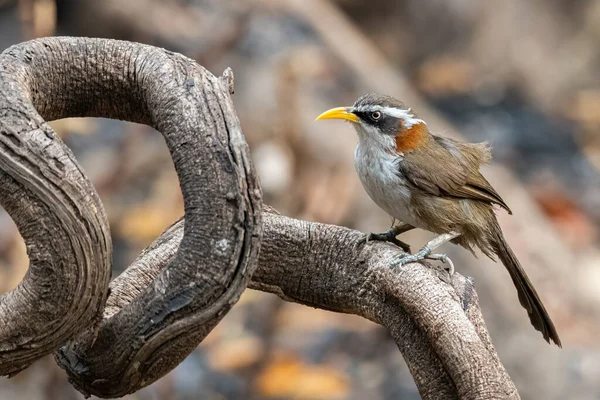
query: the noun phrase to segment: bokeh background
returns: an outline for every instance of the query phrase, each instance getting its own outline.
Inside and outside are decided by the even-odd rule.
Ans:
[[[524,399],[600,399],[600,290],[600,45],[600,1],[522,0],[244,0],[0,0],[0,50],[30,38],[53,35],[96,36],[130,40],[161,46],[193,58],[217,75],[232,66],[236,79],[235,104],[263,186],[265,201],[285,214],[305,219],[344,225],[366,231],[385,231],[392,221],[367,198],[354,172],[352,161],[356,137],[348,124],[313,121],[316,115],[333,106],[349,105],[360,95],[372,90],[398,96],[427,120],[433,132],[473,141],[491,141],[495,163],[484,172],[514,211],[514,216],[498,213],[505,234],[530,275],[555,322],[564,343],[563,350],[547,345],[530,325],[504,267],[450,245],[445,248],[462,274],[474,276],[483,312],[497,350]],[[384,329],[358,317],[331,313],[284,302],[275,296],[247,290],[240,301],[195,352],[165,378],[126,399],[416,399],[420,398],[400,353]],[[109,215],[115,248],[113,274],[118,275],[165,227],[182,215],[182,201],[174,169],[161,135],[147,127],[102,119],[71,119],[52,122],[53,127],[72,149],[98,189]],[[11,380],[0,379],[0,399],[82,399],[48,356]],[[28,263],[22,240],[8,214],[0,211],[0,293],[13,289],[25,273]],[[417,248],[432,236],[417,230],[403,238]]]

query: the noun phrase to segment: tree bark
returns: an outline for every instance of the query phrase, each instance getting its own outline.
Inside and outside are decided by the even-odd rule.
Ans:
[[[396,269],[389,269],[389,261],[398,256],[399,248],[384,243],[356,244],[364,235],[357,231],[332,225],[302,221],[279,215],[267,205],[263,217],[263,238],[258,266],[249,285],[250,288],[273,293],[285,300],[332,311],[359,315],[388,328],[409,366],[423,399],[517,399],[518,394],[496,353],[484,323],[472,281],[456,273],[447,284],[447,274],[420,264],[412,264]],[[145,251],[151,253],[151,264],[139,257],[127,271],[112,282],[106,312],[110,314],[115,313],[142,290],[173,256],[183,232],[184,222],[180,220],[168,229]]]
[[[93,384],[89,392],[97,390],[107,396],[119,396],[151,383],[183,360],[228,311],[245,288],[256,264],[260,239],[261,192],[249,162],[249,153],[229,96],[233,77],[228,71],[220,80],[184,56],[149,46],[109,40],[49,38],[11,47],[2,54],[0,80],[2,123],[0,130],[0,164],[2,168],[2,203],[14,219],[27,244],[32,266],[21,286],[0,298],[0,375],[13,374],[41,356],[54,351],[84,329],[79,339],[63,347],[57,356],[64,368]],[[110,234],[100,200],[70,152],[42,118],[49,120],[81,116],[107,117],[148,124],[162,132],[175,164],[184,199],[186,231],[175,257],[141,294],[117,315],[101,320],[110,272]]]
[[[26,241],[32,262],[29,274],[17,289],[0,297],[0,374],[16,373],[42,355],[57,350],[56,359],[78,391],[103,397],[118,397],[137,390],[157,380],[182,361],[230,309],[249,282],[252,288],[275,293],[284,299],[333,311],[358,314],[388,328],[407,362],[423,399],[483,399],[518,398],[518,393],[499,360],[483,322],[472,282],[455,273],[449,283],[446,274],[417,263],[391,270],[388,260],[398,256],[399,249],[382,243],[356,244],[363,234],[349,229],[287,218],[268,208],[262,215],[260,190],[229,95],[233,84],[230,72],[218,79],[184,56],[148,46],[111,40],[72,38],[46,38],[11,47],[0,58],[0,179],[3,183],[0,200],[13,217]],[[111,239],[101,201],[69,151],[43,120],[75,116],[101,116],[149,124],[163,133],[181,183],[185,207],[185,218],[171,226],[122,274],[111,283],[105,310]],[[262,250],[256,263],[262,231]]]

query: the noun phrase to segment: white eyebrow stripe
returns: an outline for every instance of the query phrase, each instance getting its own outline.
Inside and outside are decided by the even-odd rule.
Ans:
[[[364,106],[354,109],[359,112],[366,112],[379,111],[383,113],[403,120],[407,129],[411,128],[415,125],[422,123],[426,125],[425,121],[421,119],[417,118],[411,113],[411,109],[409,107],[407,110],[390,107],[385,107],[377,105],[370,106]]]

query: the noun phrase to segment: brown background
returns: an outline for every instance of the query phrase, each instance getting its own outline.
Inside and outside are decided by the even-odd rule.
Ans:
[[[315,116],[329,107],[348,105],[366,91],[380,91],[399,96],[428,120],[431,130],[454,136],[453,126],[466,140],[492,142],[495,163],[485,172],[516,214],[498,213],[506,235],[536,285],[563,339],[564,349],[548,346],[529,324],[503,267],[450,245],[445,248],[462,274],[474,276],[489,330],[500,355],[524,399],[597,399],[600,395],[600,354],[598,347],[600,296],[600,252],[598,232],[600,217],[600,55],[600,1],[537,0],[409,0],[405,1],[313,0],[102,0],[0,0],[0,49],[33,37],[60,35],[111,37],[148,43],[186,54],[217,74],[230,65],[236,76],[235,104],[261,178],[266,202],[289,216],[353,227],[367,232],[387,230],[392,220],[373,204],[361,188],[351,164],[356,138],[349,125],[329,122],[314,123]],[[399,352],[385,330],[358,317],[336,314],[287,303],[273,296],[248,290],[234,309],[186,361],[165,378],[127,399],[419,399],[418,394]],[[175,173],[161,135],[147,127],[98,119],[68,119],[51,124],[73,150],[100,192],[110,219],[115,249],[113,269],[115,276],[168,225],[182,215],[182,201]],[[65,375],[48,356],[11,380],[0,379],[0,399],[82,399],[66,381]],[[21,239],[8,214],[0,212],[0,293],[12,289],[25,274],[28,262]],[[424,232],[412,232],[405,237],[415,249],[432,236]]]

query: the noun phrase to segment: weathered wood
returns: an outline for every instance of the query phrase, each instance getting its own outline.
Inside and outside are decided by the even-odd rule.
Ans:
[[[0,375],[13,374],[26,367],[38,358],[55,350],[68,339],[99,320],[106,298],[110,274],[111,241],[107,219],[101,202],[93,186],[82,172],[73,155],[42,118],[69,114],[61,100],[65,94],[55,92],[51,86],[60,84],[66,94],[69,77],[40,57],[38,51],[50,54],[54,51],[41,42],[10,48],[0,56],[0,202],[16,223],[25,242],[30,261],[29,271],[18,287],[0,297]],[[48,115],[48,104],[56,104],[53,115]]]
[[[518,394],[496,354],[482,319],[472,282],[456,274],[450,284],[443,281],[444,274],[417,263],[391,269],[388,262],[399,254],[396,247],[382,243],[356,244],[363,234],[346,228],[296,220],[281,216],[267,206],[261,215],[261,192],[251,165],[248,150],[229,96],[233,88],[231,72],[218,79],[186,57],[153,47],[111,40],[75,38],[46,38],[11,47],[0,58],[0,200],[15,220],[27,244],[32,263],[29,274],[17,289],[0,297],[0,374],[16,373],[42,355],[59,348],[55,358],[81,393],[107,397],[123,396],[155,381],[183,360],[232,307],[252,276],[252,288],[275,293],[284,299],[329,310],[360,315],[388,328],[407,362],[424,399],[517,399]],[[69,151],[43,121],[71,116],[101,116],[145,123],[162,132],[172,155],[184,197],[185,218],[171,226],[112,284],[103,314],[109,270],[110,244],[105,214],[96,193]],[[261,257],[256,263],[263,230]]]
[[[11,47],[0,58],[1,130],[0,161],[3,205],[15,220],[27,244],[32,264],[28,275],[19,288],[0,297],[0,374],[11,374],[58,347],[84,329],[88,329],[78,340],[62,348],[57,357],[62,367],[77,378],[75,383],[82,392],[117,397],[153,382],[183,360],[228,311],[242,293],[255,266],[260,238],[261,192],[251,166],[248,150],[230,99],[231,73],[219,79],[186,57],[153,47],[120,41],[77,38],[46,38]],[[110,270],[110,236],[101,202],[70,152],[42,119],[50,120],[78,116],[108,117],[149,124],[163,133],[174,162],[183,194],[187,226],[181,246],[170,264],[141,294],[118,314],[101,321]]]
[[[375,242],[365,246],[356,244],[363,236],[360,232],[331,225],[301,221],[276,214],[273,209],[267,208],[263,214],[263,241],[258,266],[248,287],[276,294],[285,300],[332,311],[357,314],[388,328],[409,366],[423,399],[519,399],[518,393],[496,354],[481,314],[477,297],[472,281],[455,272],[450,285],[443,281],[435,271],[421,264],[411,264],[399,269],[390,270],[388,261],[398,256],[398,249],[391,245]],[[114,313],[131,298],[135,298],[145,285],[168,264],[181,240],[184,224],[182,220],[169,228],[145,251],[152,262],[143,261],[145,257],[138,258],[126,272],[111,283],[111,294],[107,302],[107,313]]]

